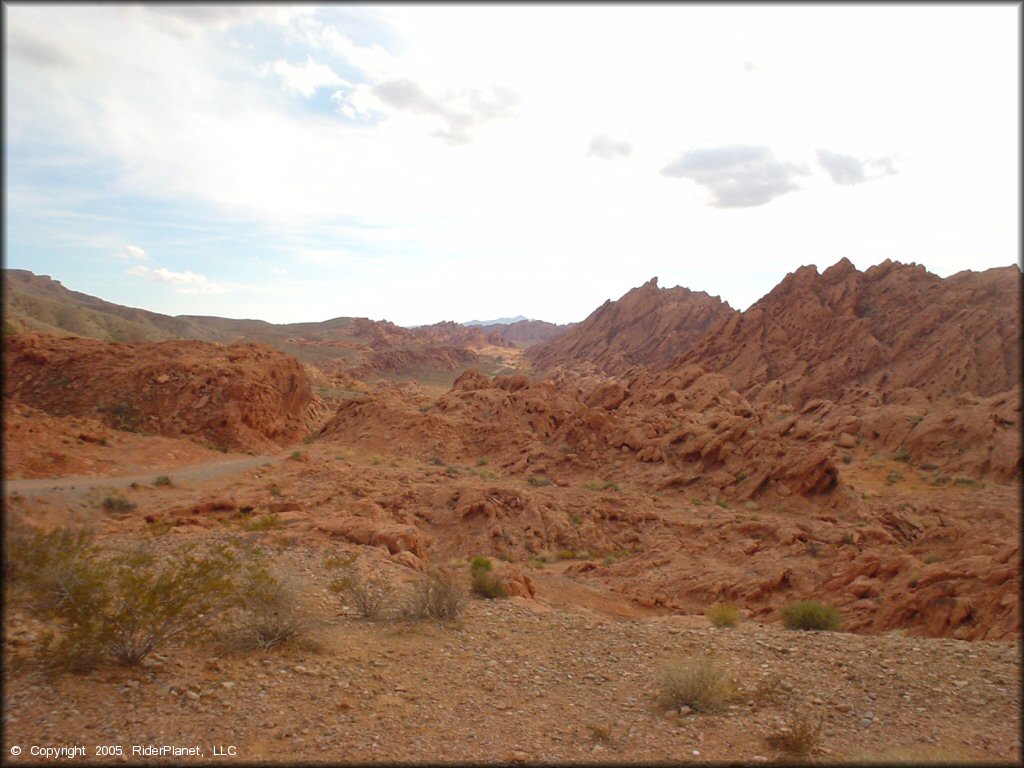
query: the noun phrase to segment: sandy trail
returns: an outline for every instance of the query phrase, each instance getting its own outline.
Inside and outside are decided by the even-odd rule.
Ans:
[[[275,464],[282,460],[282,456],[261,455],[223,461],[207,462],[164,469],[154,468],[142,474],[119,476],[83,476],[10,480],[3,481],[4,494],[18,493],[22,495],[37,495],[55,491],[78,490],[86,490],[99,487],[128,487],[133,483],[152,483],[155,477],[166,474],[176,481],[202,481],[243,471],[267,464]]]

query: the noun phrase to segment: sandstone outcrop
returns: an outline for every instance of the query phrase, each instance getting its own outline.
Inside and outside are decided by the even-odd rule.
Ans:
[[[801,267],[745,312],[730,317],[672,363],[673,368],[697,362],[728,377],[735,388],[752,399],[771,399],[800,407],[813,398],[840,399],[847,387],[878,388],[890,393],[903,388],[917,388],[934,398],[970,393],[985,397],[1009,390],[1020,383],[1019,268],[1013,267],[959,273],[943,280],[919,265],[884,262],[861,273],[845,258],[819,275],[814,266]]]
[[[551,341],[532,347],[526,355],[537,367],[544,368],[588,361],[605,373],[621,374],[634,365],[662,366],[688,350],[716,325],[738,313],[717,297],[680,287],[661,289],[654,278],[642,286],[633,289],[616,301],[607,301],[583,321]]]
[[[307,376],[298,362],[267,346],[237,344],[224,346],[195,341],[111,344],[83,338],[60,338],[43,334],[22,334],[4,339],[5,396],[57,416],[95,417],[111,428],[172,437],[188,437],[224,449],[267,449],[301,439],[316,422],[318,402],[313,397]]]

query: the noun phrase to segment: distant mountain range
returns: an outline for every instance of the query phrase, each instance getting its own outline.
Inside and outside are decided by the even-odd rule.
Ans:
[[[461,324],[465,326],[479,326],[484,327],[496,325],[509,325],[523,321],[528,320],[525,316],[519,315],[509,318],[507,317],[484,321],[474,320],[462,323]]]
[[[460,324],[449,321],[407,329],[390,322],[343,316],[320,322],[275,324],[259,320],[243,320],[209,316],[171,316],[121,305],[69,289],[51,277],[17,269],[3,269],[4,334],[38,331],[63,336],[79,336],[111,342],[146,342],[184,339],[226,343],[239,341],[269,344],[308,363],[344,358],[356,371],[366,367],[394,369],[399,358],[406,362],[422,358],[438,362],[445,368],[475,362],[475,350],[492,346],[524,347],[552,338],[570,327],[523,319],[507,324]]]

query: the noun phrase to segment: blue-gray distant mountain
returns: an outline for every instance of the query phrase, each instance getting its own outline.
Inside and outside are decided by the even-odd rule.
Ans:
[[[495,325],[510,325],[528,319],[525,316],[519,315],[511,318],[501,318],[483,321],[473,320],[462,323],[462,325],[469,326],[478,326],[485,327]]]

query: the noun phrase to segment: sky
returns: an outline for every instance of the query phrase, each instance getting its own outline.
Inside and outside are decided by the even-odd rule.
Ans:
[[[500,5],[56,5],[4,3],[4,266],[50,275],[71,289],[156,312],[302,322],[352,315],[410,325],[519,315],[561,323],[579,321],[603,303],[657,276],[662,287],[679,285],[716,295],[743,311],[802,264],[823,270],[845,256],[861,270],[888,259],[922,264],[939,276],[1014,264],[1019,259],[1020,9],[1017,5]]]

